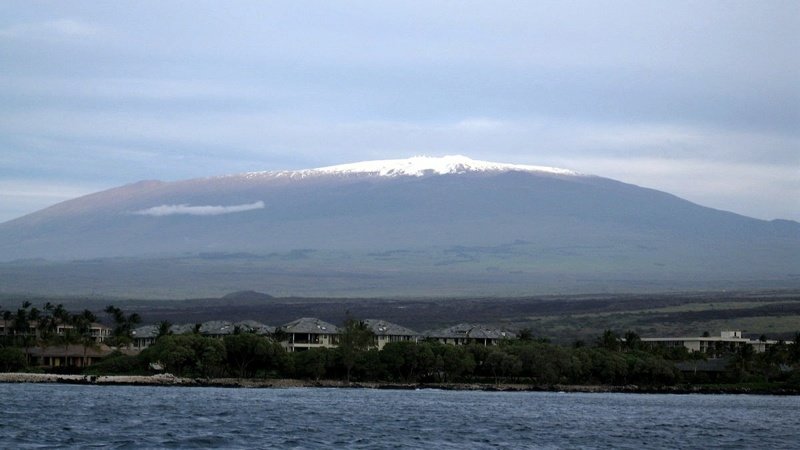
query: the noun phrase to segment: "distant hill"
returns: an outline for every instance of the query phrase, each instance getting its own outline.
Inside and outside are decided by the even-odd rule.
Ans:
[[[268,294],[258,292],[250,290],[246,291],[239,291],[227,294],[222,297],[222,300],[233,301],[264,301],[269,300],[275,298]]]
[[[125,294],[123,285],[138,286],[153,295],[187,295],[190,284],[200,291],[191,295],[218,295],[241,289],[266,289],[279,295],[328,293],[349,295],[445,293],[449,291],[521,293],[533,291],[644,290],[724,288],[739,284],[745,287],[800,286],[800,224],[792,221],[765,221],[700,206],[667,193],[561,169],[482,162],[458,156],[368,162],[299,171],[259,172],[175,182],[145,181],[81,197],[0,225],[0,280],[2,293],[55,288],[83,282],[84,289]]]

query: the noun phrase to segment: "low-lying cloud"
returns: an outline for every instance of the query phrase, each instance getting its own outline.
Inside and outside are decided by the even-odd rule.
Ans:
[[[169,205],[162,205],[133,212],[133,214],[159,217],[163,216],[178,215],[186,215],[209,216],[228,214],[262,209],[266,206],[263,201],[259,201],[252,203],[226,206],[216,205],[192,206],[187,204]]]

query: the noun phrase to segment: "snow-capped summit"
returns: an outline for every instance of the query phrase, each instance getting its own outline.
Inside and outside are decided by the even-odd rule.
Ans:
[[[515,171],[536,172],[563,175],[579,175],[574,171],[565,169],[542,166],[501,163],[477,160],[461,155],[448,155],[440,157],[419,156],[403,159],[375,160],[329,166],[318,168],[293,171],[269,172],[254,172],[246,175],[264,175],[273,174],[278,176],[301,177],[320,175],[355,175],[360,174],[386,177],[409,176],[419,177],[427,175],[459,174],[473,172],[502,172]]]
[[[337,165],[313,169],[308,172],[329,173],[337,174],[364,173],[382,176],[421,176],[429,174],[456,174],[470,172],[523,171],[531,171],[567,175],[573,175],[577,173],[570,170],[542,166],[520,165],[474,160],[462,155],[448,155],[441,157],[417,156],[405,159],[379,160]]]

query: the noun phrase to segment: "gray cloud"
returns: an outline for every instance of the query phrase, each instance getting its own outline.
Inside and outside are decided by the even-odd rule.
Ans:
[[[227,206],[214,206],[210,205],[200,206],[190,206],[186,204],[172,205],[162,205],[133,212],[133,214],[160,217],[174,215],[184,215],[211,216],[236,213],[260,209],[265,208],[264,201],[258,201],[253,203]]]

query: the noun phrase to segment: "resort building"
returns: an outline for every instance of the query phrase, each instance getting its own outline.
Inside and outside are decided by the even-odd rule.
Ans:
[[[104,325],[97,323],[92,323],[89,328],[90,336],[98,343],[102,343],[112,335],[112,329]],[[63,336],[76,328],[73,325],[59,324],[56,329],[56,335]]]
[[[131,348],[138,350],[142,350],[154,344],[158,336],[159,329],[159,325],[146,325],[132,330],[131,335],[132,339]]]
[[[451,327],[426,333],[426,338],[450,345],[461,345],[476,344],[486,346],[499,344],[503,340],[516,338],[516,334],[512,332],[505,330],[486,327],[481,325],[463,323]]]
[[[338,343],[338,328],[334,325],[316,318],[301,318],[288,323],[278,328],[276,333],[284,335],[282,342],[287,351],[293,352],[298,351],[304,351],[313,348],[330,348],[335,347]]]
[[[412,330],[396,324],[382,320],[376,319],[366,319],[362,322],[374,333],[374,346],[380,351],[386,344],[392,342],[403,342],[407,341],[416,342],[420,339],[420,334]]]
[[[61,345],[55,346],[34,347],[27,350],[27,353],[33,366],[52,368],[82,368],[87,367],[97,362],[112,353],[112,349],[105,345],[89,346],[71,344],[66,346]]]
[[[766,351],[769,346],[777,344],[780,341],[772,340],[752,340],[747,338],[743,338],[740,331],[722,331],[719,336],[659,338],[641,338],[641,342],[651,345],[655,345],[672,348],[678,348],[683,347],[692,352],[700,352],[711,357],[718,357],[733,352],[746,345],[751,346],[755,352],[761,353]]]
[[[40,323],[35,321],[29,321],[28,326],[26,331],[19,333],[15,330],[13,321],[0,320],[0,336],[27,336],[39,338],[43,332],[39,328]],[[111,337],[112,329],[99,323],[91,323],[88,332],[95,342],[100,343],[104,342],[107,338]],[[76,329],[73,325],[58,323],[55,327],[55,335],[60,336],[65,336]]]
[[[170,334],[183,334],[197,332],[204,336],[218,338],[223,338],[226,336],[239,333],[251,333],[263,336],[273,335],[275,328],[253,320],[239,321],[241,322],[219,321],[210,321],[199,324],[190,324],[172,325],[169,330]],[[159,325],[147,325],[134,329],[132,332],[133,341],[130,347],[136,350],[142,350],[154,344],[158,337],[159,329]]]
[[[264,336],[268,336],[274,334],[276,328],[253,320],[246,320],[238,322],[234,324],[238,331],[245,333],[252,333],[258,335]]]

